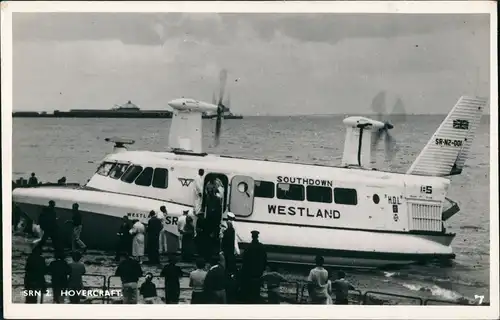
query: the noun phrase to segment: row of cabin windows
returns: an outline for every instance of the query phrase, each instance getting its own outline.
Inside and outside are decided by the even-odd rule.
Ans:
[[[336,204],[353,205],[357,205],[357,192],[355,189],[341,188],[332,188],[328,187],[320,186],[310,186],[304,187],[303,185],[283,183],[278,183],[275,188],[274,182],[264,181],[255,181],[254,196],[262,198],[276,198],[284,200],[304,201],[307,197],[307,201],[311,202],[332,203],[332,199]]]
[[[332,203],[332,199],[336,204],[353,205],[357,205],[357,193],[355,189],[339,188],[334,188],[332,193],[332,188],[321,186],[310,186],[304,187],[303,185],[283,183],[278,183],[275,188],[274,182],[255,180],[254,196],[262,198],[274,198],[275,196],[279,199],[285,200],[304,201],[307,195],[307,201],[311,202]],[[129,183],[133,182],[137,185],[144,186],[151,186],[164,189],[168,188],[168,170],[163,168],[141,167],[143,166],[105,162],[98,168],[97,173],[101,175],[108,176],[114,179],[120,179],[124,182]]]
[[[104,176],[108,176],[114,179],[119,179],[124,182],[129,183],[133,182],[137,185],[144,186],[151,186],[157,188],[166,189],[168,186],[168,170],[163,168],[155,168],[149,167],[143,168],[142,166],[116,163],[104,163],[98,168],[97,173]]]

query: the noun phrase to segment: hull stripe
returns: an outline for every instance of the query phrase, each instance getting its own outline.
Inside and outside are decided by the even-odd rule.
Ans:
[[[367,259],[391,261],[427,261],[435,259],[454,259],[456,254],[429,254],[407,253],[383,252],[351,251],[353,250],[322,249],[318,248],[296,247],[289,246],[271,245],[263,244],[267,250],[268,253],[276,252],[278,253],[304,255],[311,256],[320,255],[328,257],[349,258]],[[240,248],[244,250],[250,244],[246,243],[240,243]]]
[[[240,223],[251,223],[260,224],[277,225],[299,227],[314,228],[323,229],[346,230],[354,231],[371,232],[376,233],[399,234],[425,235],[437,236],[454,237],[456,233],[447,233],[431,231],[407,231],[385,230],[366,229],[354,228],[342,227],[324,226],[288,223],[267,221],[250,220],[244,219],[236,219],[234,220]]]

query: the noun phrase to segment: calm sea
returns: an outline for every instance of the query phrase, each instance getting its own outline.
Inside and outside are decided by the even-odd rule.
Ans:
[[[472,298],[476,295],[484,295],[489,302],[489,161],[490,117],[484,117],[472,147],[470,158],[463,173],[453,178],[448,197],[459,202],[462,211],[449,221],[448,230],[458,234],[453,243],[457,257],[451,266],[415,266],[392,272],[349,273],[349,278],[362,290],[383,290],[398,293],[437,298],[458,298],[462,296]],[[35,171],[40,180],[50,183],[66,175],[68,182],[86,182],[92,175],[101,159],[112,150],[112,144],[104,142],[104,138],[114,136],[128,137],[137,141],[130,149],[164,150],[168,143],[169,119],[38,119],[16,118],[13,122],[13,177],[26,177]],[[336,165],[340,163],[343,148],[344,132],[342,117],[332,116],[303,117],[248,117],[242,120],[224,120],[220,146],[212,147],[215,120],[204,120],[204,147],[210,152],[244,157]],[[376,155],[376,167],[380,169],[390,169],[397,172],[405,172],[445,117],[439,116],[409,116],[404,123],[397,126],[391,132],[397,143],[397,152],[391,162],[384,159],[382,142]]]

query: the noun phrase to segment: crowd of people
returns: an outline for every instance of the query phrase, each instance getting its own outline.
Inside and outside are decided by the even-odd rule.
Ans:
[[[204,170],[200,169],[194,184],[194,194],[193,215],[187,209],[182,213],[177,222],[178,239],[175,239],[176,244],[170,244],[168,239],[172,239],[168,234],[169,222],[167,218],[168,213],[165,206],[161,206],[159,212],[151,210],[146,224],[137,219],[130,220],[128,216],[124,216],[118,235],[119,239],[115,260],[119,261],[121,256],[125,253],[132,256],[141,263],[154,264],[160,264],[160,255],[166,255],[180,247],[183,261],[192,262],[195,255],[201,256],[208,262],[212,256],[222,250],[228,263],[229,268],[234,268],[236,255],[240,254],[234,224],[234,214],[227,212],[224,220],[223,213],[225,189],[219,178],[209,178],[205,187],[203,183]],[[149,258],[146,262],[142,260],[145,255]]]
[[[214,255],[207,262],[201,255],[196,258],[196,269],[189,273],[189,285],[192,290],[191,303],[196,304],[256,303],[262,302],[260,292],[262,284],[267,281],[275,283],[276,273],[265,273],[267,262],[267,254],[258,238],[259,231],[252,231],[252,243],[245,250],[242,257],[242,267],[238,269],[236,263],[231,261],[234,265],[228,265],[227,255],[222,251]],[[146,303],[152,303],[157,296],[156,287],[152,280],[153,274],[146,274],[146,280],[139,288],[138,283],[140,278],[144,276],[142,267],[139,261],[126,252],[122,255],[122,259],[114,275],[120,277],[122,283],[124,303],[133,304],[138,302],[138,294],[142,295]],[[165,303],[170,304],[175,304],[179,302],[180,292],[180,280],[184,275],[182,269],[177,265],[178,257],[174,254],[169,254],[168,262],[161,270],[160,277],[164,279]],[[278,275],[281,281],[286,281],[283,276]]]
[[[83,289],[83,276],[86,272],[85,265],[81,262],[82,256],[81,252],[76,251],[71,254],[72,258],[72,262],[68,263],[65,258],[64,254],[59,251],[55,253],[55,259],[47,264],[45,258],[41,255],[42,251],[41,246],[35,246],[28,258],[25,266],[24,289],[27,290],[39,291],[45,293],[48,288],[45,278],[46,273],[51,276],[51,282],[53,301],[55,303],[64,303],[64,297],[60,294],[65,290],[79,290]],[[26,295],[26,303],[34,304],[38,303],[38,296],[34,294]],[[69,297],[70,303],[77,304],[80,302],[80,295],[74,295]]]
[[[145,303],[153,303],[157,295],[152,273],[143,274],[142,263],[161,266],[160,277],[164,278],[165,290],[165,304],[178,303],[180,294],[180,280],[184,275],[178,264],[177,247],[181,248],[181,261],[186,262],[196,261],[196,269],[189,274],[189,285],[192,289],[191,304],[262,303],[260,292],[263,282],[267,284],[269,303],[280,303],[280,284],[287,281],[273,266],[268,266],[266,249],[259,239],[259,231],[255,230],[251,232],[252,241],[243,251],[241,269],[237,265],[237,257],[240,253],[235,224],[235,215],[230,212],[223,213],[225,195],[226,191],[220,179],[215,177],[207,178],[207,185],[203,183],[204,170],[200,169],[193,188],[194,192],[193,215],[185,210],[177,221],[178,238],[169,237],[167,218],[168,213],[165,206],[161,206],[158,212],[151,210],[146,223],[124,216],[118,232],[118,241],[115,260],[120,262],[114,274],[121,278],[124,304],[137,303],[139,294],[143,296]],[[72,230],[71,249],[72,263],[66,263],[63,241],[60,236],[55,209],[55,203],[52,199],[41,212],[38,223],[33,225],[33,232],[39,236],[34,242],[34,247],[26,263],[25,289],[46,290],[44,274],[51,274],[53,291],[58,293],[62,289],[79,289],[83,288],[82,277],[85,272],[85,267],[80,261],[87,248],[80,238],[83,225],[78,203],[72,205],[72,219],[65,222],[71,224]],[[308,279],[308,287],[310,302],[316,304],[326,304],[333,303],[331,297],[335,292],[336,304],[347,304],[347,291],[353,287],[345,279],[345,274],[339,272],[338,279],[332,282],[323,266],[323,257],[316,257],[316,268],[311,270]],[[47,266],[45,260],[41,255],[42,249],[49,237],[52,241],[55,259]],[[168,263],[162,268],[160,259],[160,255],[168,255]],[[61,303],[62,299],[59,294],[53,294],[55,303]],[[36,298],[26,297],[26,303],[36,303]],[[144,276],[146,281],[138,288],[139,279]],[[79,303],[78,297],[71,297],[70,303]],[[147,261],[143,261],[144,255],[148,257]],[[173,239],[176,243],[170,244]]]
[[[41,249],[46,243],[50,238],[51,240],[55,255],[64,255],[64,241],[61,230],[59,230],[59,225],[57,222],[57,216],[55,208],[56,204],[54,200],[50,200],[47,207],[43,208],[38,220],[38,224],[32,223],[31,233],[35,235],[37,238],[33,243],[34,246]],[[72,229],[71,246],[72,252],[79,252],[82,254],[86,253],[87,247],[80,237],[82,230],[82,215],[79,209],[78,203],[74,203],[71,210],[72,216],[70,220],[65,221],[65,224],[70,224]]]

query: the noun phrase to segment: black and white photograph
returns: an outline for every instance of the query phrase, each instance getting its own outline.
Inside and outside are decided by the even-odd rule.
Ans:
[[[408,314],[415,318],[498,318],[498,119],[497,20],[495,1],[454,2],[190,2],[2,2],[2,217],[4,313],[8,318],[100,318],[244,318],[295,317],[332,318],[370,318]]]

